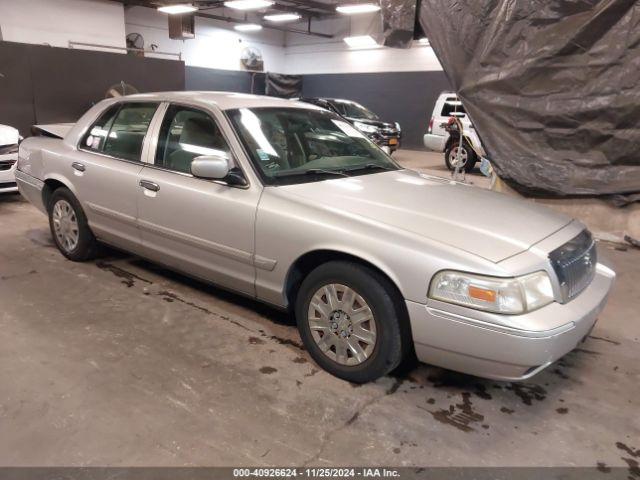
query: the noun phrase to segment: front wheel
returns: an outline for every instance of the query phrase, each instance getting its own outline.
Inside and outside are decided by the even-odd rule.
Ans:
[[[463,170],[468,173],[472,171],[478,159],[477,155],[475,152],[466,141],[462,141],[462,150],[460,153],[460,161],[458,158],[459,140],[455,140],[449,144],[445,152],[445,162],[447,167],[450,171],[454,171],[459,161],[460,165],[460,170]]]
[[[296,320],[303,343],[316,363],[333,375],[352,382],[361,383],[372,381],[390,372],[399,365],[407,348],[403,348],[401,325],[403,315],[399,297],[394,288],[387,279],[376,271],[352,262],[332,261],[318,267],[309,274],[300,287],[296,303]]]
[[[93,258],[97,251],[97,241],[88,226],[87,220],[80,204],[71,191],[66,188],[62,187],[53,192],[49,205],[49,220],[51,232],[55,243],[58,248],[65,257],[73,261],[84,261]]]

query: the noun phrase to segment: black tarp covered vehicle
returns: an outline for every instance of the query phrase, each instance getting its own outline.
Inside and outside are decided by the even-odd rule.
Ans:
[[[632,0],[532,1],[495,0],[422,0],[417,17],[454,88],[471,116],[487,153],[500,177],[523,193],[568,196],[625,196],[628,202],[640,199],[640,54],[640,2]],[[392,4],[404,5],[408,0],[392,0]]]

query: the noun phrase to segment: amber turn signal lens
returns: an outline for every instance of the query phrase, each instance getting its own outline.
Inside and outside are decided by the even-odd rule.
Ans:
[[[496,292],[492,290],[488,290],[470,285],[468,289],[469,296],[476,299],[488,302],[494,303],[496,299]]]

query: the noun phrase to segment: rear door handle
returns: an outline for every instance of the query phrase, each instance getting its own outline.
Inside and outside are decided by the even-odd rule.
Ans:
[[[146,180],[140,180],[139,185],[144,188],[151,191],[156,192],[160,191],[160,186],[157,184],[153,182]]]
[[[75,162],[73,162],[71,166],[72,166],[72,168],[80,172],[84,172],[86,169],[85,165],[81,163]]]

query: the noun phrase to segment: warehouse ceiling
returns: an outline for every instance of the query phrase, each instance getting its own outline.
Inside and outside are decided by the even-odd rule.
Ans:
[[[196,16],[215,20],[231,22],[248,21],[261,24],[263,27],[282,31],[328,38],[332,38],[334,36],[314,29],[313,21],[344,16],[336,11],[337,6],[358,3],[377,3],[377,1],[335,0],[274,0],[273,5],[262,9],[242,11],[224,7],[225,0],[183,2],[179,0],[113,0],[126,6],[141,6],[156,9],[163,6],[187,3],[197,7]],[[297,13],[302,17],[298,21],[285,24],[275,24],[262,21],[265,14]]]
[[[336,7],[342,4],[351,4],[360,2],[338,0],[276,0],[273,5],[265,9],[248,11],[247,14],[253,14],[257,12],[261,14],[272,13],[292,12],[300,14],[305,18],[324,18],[338,16],[340,15],[336,12]],[[225,0],[216,0],[214,1],[192,1],[188,3],[198,7],[198,14],[203,13],[228,13],[232,10],[224,6]],[[156,8],[167,5],[185,3],[180,1],[148,0],[115,0],[127,6],[145,6],[151,8]]]

